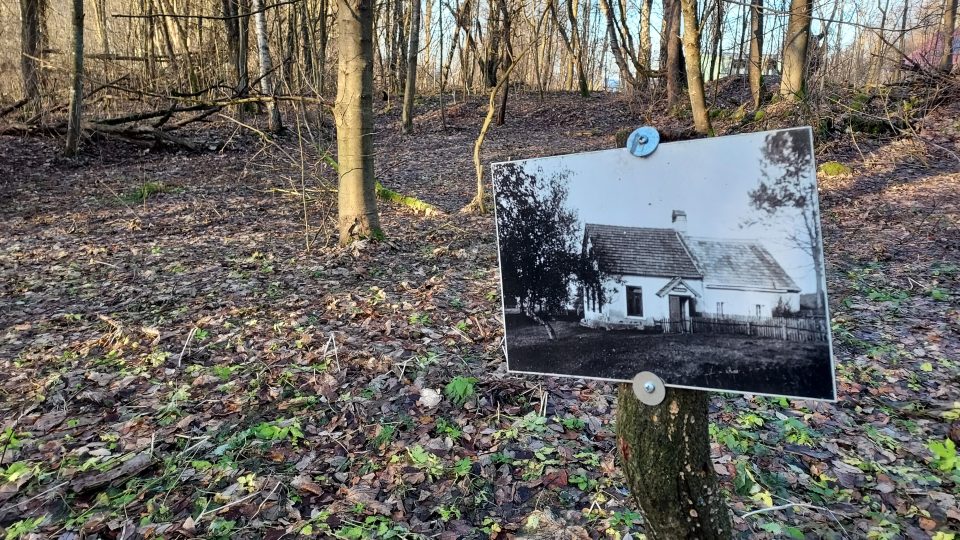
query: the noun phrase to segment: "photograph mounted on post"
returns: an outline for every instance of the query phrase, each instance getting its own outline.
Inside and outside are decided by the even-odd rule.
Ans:
[[[806,127],[658,145],[649,155],[637,157],[627,148],[492,164],[508,368],[511,372],[628,381],[643,370],[656,374],[668,386],[834,401],[836,395],[811,128]]]

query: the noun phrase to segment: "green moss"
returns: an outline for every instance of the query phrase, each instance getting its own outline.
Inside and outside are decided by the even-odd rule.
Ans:
[[[754,114],[754,121],[757,122],[764,120],[765,116],[765,111],[763,110],[757,110]]]
[[[871,97],[869,94],[859,93],[854,98],[850,106],[854,111],[861,112],[866,104],[870,101]]]
[[[846,175],[852,172],[851,168],[836,161],[829,161],[821,165],[819,169],[824,175],[832,177],[833,176]]]

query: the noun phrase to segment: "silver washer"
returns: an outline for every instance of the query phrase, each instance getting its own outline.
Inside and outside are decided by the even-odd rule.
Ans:
[[[654,374],[647,371],[636,374],[633,380],[632,385],[634,393],[638,400],[646,405],[651,406],[658,405],[664,400],[665,394],[665,387],[662,380]]]

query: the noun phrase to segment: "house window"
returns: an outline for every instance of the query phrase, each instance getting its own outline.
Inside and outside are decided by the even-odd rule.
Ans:
[[[630,316],[643,317],[642,290],[640,287],[628,287],[626,288],[627,296],[627,315]]]
[[[724,302],[717,302],[716,305],[716,314],[722,316],[724,312],[723,311]]]
[[[758,304],[755,306],[756,310],[756,317],[762,317],[762,312],[763,306],[759,304]]]

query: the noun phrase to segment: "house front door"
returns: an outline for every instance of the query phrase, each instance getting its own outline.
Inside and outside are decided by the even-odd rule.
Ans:
[[[669,306],[670,332],[679,333],[688,331],[687,325],[688,321],[686,310],[686,304],[689,299],[685,297],[674,295],[669,295]]]

